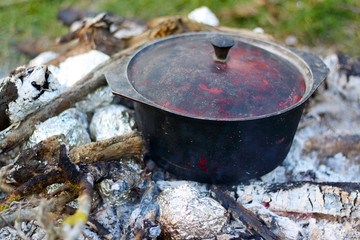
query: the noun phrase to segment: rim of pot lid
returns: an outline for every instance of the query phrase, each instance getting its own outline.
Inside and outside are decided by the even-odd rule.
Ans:
[[[281,56],[265,49],[227,34],[207,34],[192,34],[172,37],[165,40],[158,41],[143,48],[132,57],[127,67],[127,76],[136,91],[152,102],[173,112],[192,117],[211,119],[236,119],[249,118],[271,114],[288,108],[299,102],[305,94],[305,81],[297,67]]]

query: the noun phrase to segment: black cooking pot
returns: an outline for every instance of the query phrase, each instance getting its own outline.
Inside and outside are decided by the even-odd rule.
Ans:
[[[181,178],[203,182],[230,184],[261,176],[271,171],[284,160],[291,146],[306,101],[328,74],[328,69],[318,56],[257,38],[242,35],[221,33],[191,33],[167,37],[145,46],[129,57],[124,59],[115,71],[105,74],[113,93],[134,100],[137,124],[147,140],[150,156],[162,167]]]

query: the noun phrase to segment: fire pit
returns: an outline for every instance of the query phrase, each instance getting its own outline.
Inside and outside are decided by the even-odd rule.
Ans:
[[[107,85],[103,74],[115,71],[125,58],[133,53],[135,49],[130,47],[113,56],[110,60],[98,66],[87,75],[44,105],[38,105],[27,115],[22,113],[23,118],[0,132],[1,162],[3,166],[1,173],[0,239],[30,238],[37,239],[55,236],[68,239],[155,239],[168,238],[189,239],[193,238],[224,239],[359,239],[359,150],[359,100],[360,90],[356,71],[343,72],[344,69],[350,69],[338,55],[327,56],[324,61],[331,70],[325,85],[321,85],[316,94],[309,98],[287,157],[279,166],[267,174],[234,186],[218,186],[180,179],[160,167],[147,155],[143,159],[144,147],[143,136],[138,132],[128,132],[136,129],[131,104],[114,96]],[[171,18],[163,19],[144,33],[123,41],[123,46],[140,45],[180,31],[219,31],[220,29],[198,24],[185,19]],[[20,88],[22,82],[33,88],[33,96],[50,94],[50,86],[58,86],[50,66],[34,68],[20,68],[5,80],[12,82],[12,90]],[[199,88],[212,94],[219,94],[220,88],[203,83]],[[106,121],[105,116],[111,116],[115,113],[121,116],[122,122]],[[209,167],[204,160],[198,167],[202,169]],[[79,133],[83,135],[82,141],[74,141]],[[106,26],[110,21],[105,24],[96,23],[95,28]],[[289,107],[295,109],[302,100]],[[256,120],[260,116],[253,116],[247,120]],[[46,134],[53,134],[54,129],[58,131],[54,137]],[[125,102],[130,109],[119,104]],[[62,88],[54,88],[54,93]],[[21,147],[26,143],[29,148]],[[15,93],[10,98],[17,98]]]

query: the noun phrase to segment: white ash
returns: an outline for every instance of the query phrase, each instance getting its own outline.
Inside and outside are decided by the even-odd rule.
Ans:
[[[60,63],[59,68],[53,66],[55,76],[57,77],[59,82],[64,86],[69,87],[79,80],[94,69],[95,67],[104,62],[110,58],[109,56],[99,51],[95,50],[88,51],[89,52],[72,57],[67,58],[64,62]]]
[[[51,118],[37,125],[35,131],[30,137],[26,145],[28,147],[33,147],[34,145],[47,138],[54,135],[64,134],[66,139],[68,143],[71,148],[83,145],[91,142],[89,134],[87,131],[88,125],[87,121],[87,117],[85,114],[77,111],[74,107],[63,112],[59,115]]]
[[[272,171],[265,175],[260,178],[262,182],[271,183],[281,183],[288,182],[288,179],[286,175],[286,170],[284,166],[279,166]]]
[[[22,239],[26,238],[24,239],[43,239],[46,237],[46,233],[43,229],[38,226],[36,221],[28,221],[26,222],[21,222],[17,227],[18,229],[11,227],[5,227],[0,229],[0,236],[1,240],[7,240]],[[22,232],[20,233],[23,237],[21,237],[20,238],[19,232],[20,231]]]
[[[209,196],[209,192],[207,188],[206,184],[193,181],[180,180],[174,181],[169,181],[159,180],[161,181],[157,181],[156,183],[159,189],[160,190],[162,191],[169,188],[175,188],[185,185],[189,186],[197,190],[203,196]]]
[[[56,97],[61,93],[63,89],[56,78],[51,71],[48,70],[46,66],[42,65],[34,68],[25,68],[21,74],[21,78],[18,74],[12,77],[11,81],[15,83],[18,90],[18,98],[14,101],[9,103],[8,108],[8,113],[11,123],[17,122],[25,119],[27,115],[34,112],[45,105]]]
[[[246,208],[253,212],[262,220],[266,223],[268,228],[276,235],[280,237],[280,239],[296,240],[300,240],[304,239],[305,233],[303,229],[299,224],[292,220],[286,217],[279,216],[265,208],[263,205],[257,202],[253,202],[253,203],[245,205]]]
[[[315,184],[307,183],[301,186],[285,188],[278,191],[270,189],[270,185],[263,184],[241,185],[238,186],[237,193],[239,197],[237,201],[244,204],[247,203],[254,202],[266,204],[271,211],[305,213],[318,213],[335,216],[353,218],[360,218],[360,202],[358,199],[360,191],[347,191],[339,187],[331,186],[319,186]]]
[[[137,233],[142,232],[144,233],[144,239],[155,238],[159,236],[161,232],[161,228],[155,222],[159,213],[159,206],[156,201],[156,197],[158,196],[158,191],[154,183],[149,183],[145,189],[140,195],[140,202],[137,198],[133,199],[128,198],[128,201],[116,206],[106,204],[106,213],[100,209],[96,219],[111,231],[116,239],[123,239],[121,240],[133,239]],[[116,216],[115,218],[111,217],[109,220],[107,214]],[[141,192],[141,189],[137,190]]]
[[[29,66],[37,66],[45,64],[50,61],[58,57],[59,55],[58,53],[50,51],[46,51],[46,52],[41,53],[36,57],[31,60],[30,61],[28,65]]]
[[[169,188],[162,191],[158,198],[158,202],[160,206],[160,211],[159,222],[165,234],[175,239],[185,239],[208,238],[216,236],[226,225],[228,221],[228,217],[225,209],[216,201],[210,197],[202,196],[199,191],[195,188],[185,184],[175,188]]]
[[[336,222],[324,220],[319,220],[311,218],[307,221],[306,225],[306,239],[318,240],[325,239],[329,240],[350,239],[360,239],[359,222],[355,221]]]
[[[114,99],[114,93],[113,95],[109,86],[104,86],[99,88],[92,93],[88,94],[85,100],[81,101],[80,101],[75,104],[76,108],[82,112],[93,112],[98,108],[104,107],[110,105],[111,103]]]
[[[188,18],[197,22],[213,26],[217,26],[219,25],[219,21],[215,14],[208,8],[209,7],[204,6],[194,10],[188,14]]]
[[[121,218],[118,216],[118,212],[116,208],[110,204],[103,204],[100,209],[97,209],[96,213],[93,217],[94,219],[104,226],[104,228],[108,230],[114,237],[116,239],[118,239],[121,233],[119,227]]]
[[[132,111],[129,109],[121,105],[110,105],[105,107],[97,109],[94,114],[91,121],[90,125],[90,129],[91,137],[97,141],[103,140],[109,138],[120,135],[132,132],[135,124],[135,120],[132,116]]]

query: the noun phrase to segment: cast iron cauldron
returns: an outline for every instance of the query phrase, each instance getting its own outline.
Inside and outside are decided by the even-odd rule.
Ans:
[[[257,38],[235,34],[219,33],[192,33],[177,35],[161,39],[145,46],[123,61],[115,71],[106,73],[106,78],[114,93],[134,101],[137,124],[147,140],[150,155],[159,165],[180,178],[203,182],[232,184],[264,175],[279,165],[285,158],[291,146],[306,101],[328,74],[328,70],[320,58],[315,55]]]

